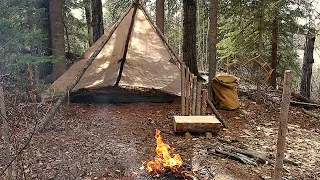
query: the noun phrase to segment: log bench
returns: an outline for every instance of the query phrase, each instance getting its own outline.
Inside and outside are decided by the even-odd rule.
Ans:
[[[209,132],[214,133],[218,133],[223,127],[220,121],[214,116],[174,116],[174,120],[173,124],[175,133],[188,133],[186,132],[193,133],[204,133]]]

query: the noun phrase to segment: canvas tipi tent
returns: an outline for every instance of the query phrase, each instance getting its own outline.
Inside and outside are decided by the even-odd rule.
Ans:
[[[64,74],[53,83],[54,88],[64,92],[69,91],[74,92],[82,89],[108,87],[126,87],[154,89],[174,95],[180,95],[181,87],[180,62],[173,50],[167,43],[161,33],[151,21],[144,8],[138,3],[132,3],[116,24],[111,27],[108,31],[83,54],[82,59],[73,64]]]

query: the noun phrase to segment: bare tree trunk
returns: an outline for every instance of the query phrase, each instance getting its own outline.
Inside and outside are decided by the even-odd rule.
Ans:
[[[92,15],[91,6],[91,2],[90,0],[86,0],[84,1],[86,21],[87,25],[88,39],[89,46],[91,46],[93,43],[93,39],[92,24]]]
[[[278,63],[277,57],[278,45],[278,16],[277,14],[273,21],[272,26],[272,41],[271,58],[271,67],[273,70],[270,81],[270,85],[274,88],[276,88],[276,78],[277,74],[276,71]]]
[[[58,62],[53,63],[53,79],[55,80],[61,76],[66,70],[65,48],[64,33],[63,18],[62,9],[63,7],[62,0],[50,0],[49,3],[50,14],[51,30],[51,38],[52,52],[54,57],[58,59]]]
[[[197,76],[200,77],[198,70],[197,63],[197,58],[196,39],[196,35],[197,31],[196,30],[197,19],[196,8],[197,10],[196,4],[196,0],[183,0],[184,19],[183,22],[183,60],[189,68],[191,73],[192,73]]]
[[[209,97],[213,97],[213,90],[211,87],[211,83],[216,74],[216,66],[217,62],[216,55],[217,51],[216,47],[217,41],[217,22],[218,4],[218,0],[211,0],[210,3],[210,25],[208,41],[209,43],[208,49],[209,48],[208,52],[209,70],[209,77],[208,84],[209,82],[208,89]]]
[[[93,42],[96,42],[104,33],[103,17],[102,8],[102,4],[101,0],[91,0],[92,18],[92,24],[93,38]]]
[[[312,68],[314,61],[313,55],[315,38],[314,36],[307,36],[306,39],[306,43],[304,53],[302,70],[302,74],[300,88],[300,94],[305,97],[310,98],[311,84]]]
[[[161,32],[164,34],[164,0],[156,0],[156,23]]]

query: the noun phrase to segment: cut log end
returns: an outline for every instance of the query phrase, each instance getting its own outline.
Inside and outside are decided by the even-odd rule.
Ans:
[[[208,132],[217,133],[221,131],[222,127],[222,126],[219,120],[214,116],[174,116],[174,132],[177,133],[183,133],[187,132],[198,133],[204,133]]]

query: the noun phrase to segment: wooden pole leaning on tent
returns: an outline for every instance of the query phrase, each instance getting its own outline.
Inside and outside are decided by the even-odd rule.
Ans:
[[[60,97],[52,108],[47,115],[43,118],[41,123],[40,124],[37,129],[37,131],[41,132],[45,130],[45,128],[49,125],[51,120],[54,116],[60,106],[63,102],[67,96],[68,92],[72,90],[80,80],[89,66],[91,65],[93,61],[97,56],[103,48],[107,43],[117,28],[118,26],[124,18],[130,11],[133,5],[132,3],[129,8],[127,10],[120,18],[112,28],[112,29],[107,37],[101,44],[97,49],[91,56],[84,65],[75,78],[68,86],[65,93]]]
[[[210,108],[216,116],[217,118],[222,124],[224,128],[228,128],[227,124],[226,123],[223,119],[219,112],[217,110],[214,106],[210,99],[207,97],[206,102],[207,100],[207,104],[208,104]]]

